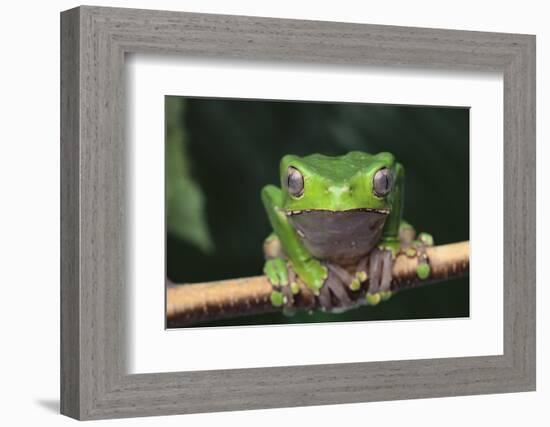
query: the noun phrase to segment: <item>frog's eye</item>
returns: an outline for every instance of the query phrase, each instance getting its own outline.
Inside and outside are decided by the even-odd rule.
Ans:
[[[373,188],[375,195],[379,197],[383,197],[387,196],[390,192],[392,188],[393,182],[393,178],[392,174],[390,170],[386,168],[382,168],[375,173],[373,180]]]
[[[302,175],[299,170],[289,165],[287,172],[287,184],[288,192],[294,197],[299,197],[303,194],[304,190],[304,179]]]

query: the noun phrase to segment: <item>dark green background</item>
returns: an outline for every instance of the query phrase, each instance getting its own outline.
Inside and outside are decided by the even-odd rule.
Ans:
[[[260,188],[270,183],[279,185],[278,162],[284,154],[306,155],[317,152],[329,155],[340,155],[352,150],[372,152],[389,151],[405,166],[405,201],[404,216],[417,230],[431,232],[437,245],[469,239],[469,109],[461,108],[239,100],[231,100],[166,97],[167,137],[167,185],[172,195],[167,201],[167,276],[175,283],[207,281],[261,274],[263,265],[262,241],[271,231],[260,198]],[[275,314],[259,315],[209,323],[208,325],[230,325],[458,317],[469,316],[469,280],[462,278],[402,292],[376,307],[365,306],[342,314],[299,313],[292,317]]]

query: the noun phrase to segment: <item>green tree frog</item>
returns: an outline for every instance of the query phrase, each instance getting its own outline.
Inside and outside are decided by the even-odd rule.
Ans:
[[[320,307],[328,311],[344,310],[360,302],[373,305],[391,297],[392,268],[395,257],[402,252],[418,258],[417,275],[426,279],[430,273],[425,247],[434,244],[430,234],[422,233],[417,237],[413,228],[402,219],[404,176],[404,169],[391,153],[384,152],[376,154],[354,151],[341,156],[329,156],[314,154],[302,157],[291,155],[284,156],[280,163],[281,188],[271,185],[263,188],[261,195],[273,232],[264,242],[265,262],[264,271],[272,286],[271,301],[274,306],[291,307],[295,295],[300,293],[299,281],[309,288],[317,299]]]

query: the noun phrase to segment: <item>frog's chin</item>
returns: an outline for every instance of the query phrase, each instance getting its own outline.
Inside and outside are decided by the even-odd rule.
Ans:
[[[380,240],[385,222],[390,211],[385,209],[358,208],[354,209],[334,211],[330,210],[308,209],[287,211],[286,214],[306,247],[315,258],[340,263],[353,263],[370,252]]]

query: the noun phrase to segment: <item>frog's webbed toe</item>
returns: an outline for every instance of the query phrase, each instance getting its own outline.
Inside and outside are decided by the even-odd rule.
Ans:
[[[366,297],[368,303],[375,304],[382,298],[389,294],[392,278],[393,259],[391,250],[389,250],[374,248],[370,255],[369,262],[369,285]]]
[[[327,286],[328,277],[327,276],[327,280],[320,290],[319,293],[318,298],[319,306],[326,311],[330,311],[332,308],[332,299],[331,292],[329,286]]]
[[[380,283],[380,291],[385,292],[389,291],[391,286],[393,265],[393,257],[391,251],[385,249],[383,259],[383,264]]]
[[[329,288],[337,301],[337,306],[340,307],[345,308],[354,304],[348,293],[348,280],[342,280],[342,275],[335,272],[333,268],[328,264],[329,272],[325,286]]]
[[[279,288],[283,296],[284,306],[285,308],[289,308],[293,307],[294,303],[294,299],[295,291],[294,285],[296,285],[296,276],[294,271],[291,266],[287,265],[288,285],[284,285]]]

